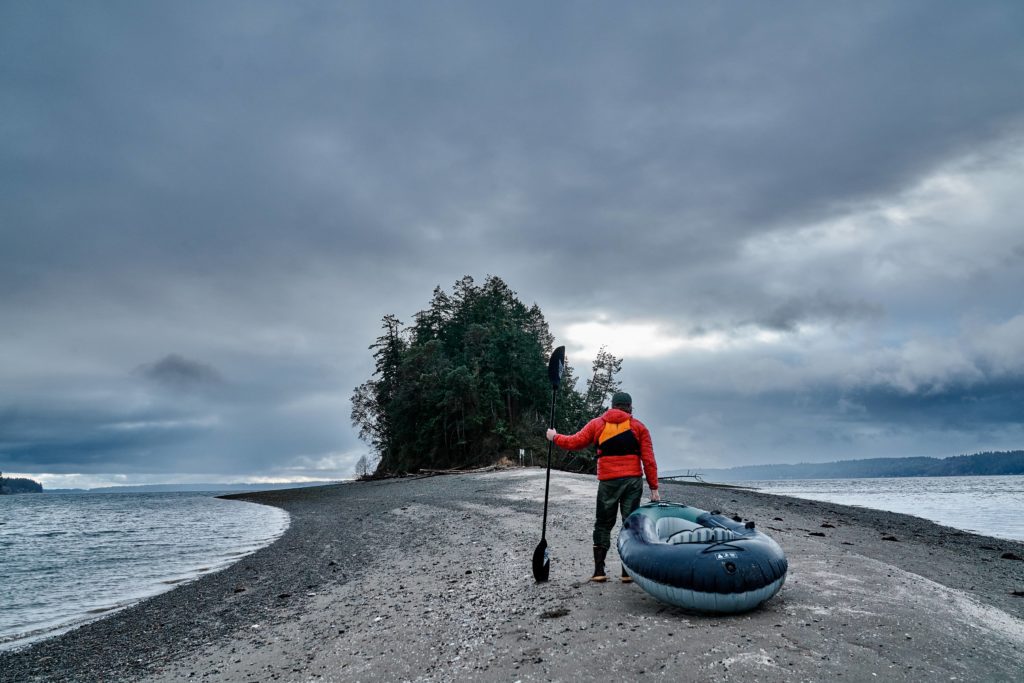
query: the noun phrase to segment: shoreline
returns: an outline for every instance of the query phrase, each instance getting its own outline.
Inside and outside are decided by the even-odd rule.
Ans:
[[[95,532],[93,526],[75,528],[68,532],[60,527],[40,533],[44,537],[70,535],[73,542],[40,551],[38,543],[22,540],[15,550],[33,548],[32,559],[48,564],[50,556],[60,566],[62,557],[92,556],[87,560],[77,562],[73,571],[62,565],[60,579],[51,578],[45,584],[31,575],[18,582],[21,588],[8,603],[7,624],[20,630],[16,633],[7,632],[0,637],[0,653],[20,651],[33,644],[46,641],[189,583],[232,566],[254,552],[275,542],[291,522],[284,510],[245,501],[223,502],[216,496],[193,492],[183,493],[190,512],[183,517],[202,525],[201,531],[185,541],[181,551],[150,528],[128,530],[134,540],[131,548],[107,545],[98,549],[87,537]],[[142,505],[154,514],[139,522],[160,524],[174,520],[173,533],[188,532],[191,527],[181,524],[182,510],[177,499],[167,498],[179,493],[154,492],[156,502]],[[95,517],[87,509],[77,516],[100,524],[104,535],[112,533],[113,517]],[[138,569],[136,576],[126,576],[125,563]],[[29,510],[28,514],[37,519],[46,517],[44,513]],[[227,541],[233,529],[242,533]],[[144,551],[133,555],[138,546]],[[202,499],[198,507],[192,500]],[[19,525],[17,514],[12,523]],[[216,520],[212,528],[208,520]]]
[[[1,681],[120,680],[172,681],[192,676],[212,680],[577,680],[588,677],[576,662],[587,661],[616,677],[654,676],[678,681],[680,671],[721,680],[793,680],[839,676],[847,680],[927,680],[938,675],[969,680],[1012,680],[1024,664],[1024,596],[1024,561],[1001,559],[1003,552],[1024,556],[1024,544],[950,529],[917,517],[746,490],[665,481],[663,498],[750,518],[782,545],[790,561],[790,575],[780,594],[752,613],[728,617],[697,616],[657,603],[634,585],[588,583],[591,515],[596,482],[592,476],[553,472],[548,539],[553,558],[550,583],[534,584],[530,570],[531,553],[539,538],[544,469],[528,468],[476,474],[369,482],[228,496],[284,508],[293,520],[280,539],[231,566],[24,650],[0,653]],[[619,563],[612,549],[607,566],[616,573]]]

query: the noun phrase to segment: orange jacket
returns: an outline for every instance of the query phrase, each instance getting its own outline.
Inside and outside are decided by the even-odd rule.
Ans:
[[[625,455],[601,455],[598,459],[598,479],[602,481],[626,477],[637,477],[645,475],[650,488],[655,491],[658,487],[657,467],[650,433],[644,424],[624,411],[613,408],[589,422],[578,433],[571,435],[555,435],[553,443],[564,450],[579,450],[598,443],[599,439],[607,424],[620,424],[628,420],[632,431],[640,445],[640,453]]]

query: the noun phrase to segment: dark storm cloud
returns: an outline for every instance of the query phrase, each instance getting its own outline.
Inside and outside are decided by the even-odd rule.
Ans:
[[[805,298],[796,298],[784,301],[755,321],[758,325],[771,330],[790,332],[795,331],[800,322],[825,320],[839,323],[851,321],[858,321],[880,317],[883,312],[880,305],[860,302],[836,300],[821,291],[816,294]]]
[[[168,411],[149,415],[133,415],[131,420],[124,420],[125,416],[80,405],[73,410],[54,409],[46,406],[34,406],[29,410],[9,409],[0,415],[0,457],[8,470],[54,472],[165,471],[167,456],[180,452],[186,443],[195,439],[209,427],[201,421],[187,416],[175,416]]]
[[[140,365],[134,372],[139,375],[165,386],[176,389],[189,389],[206,386],[222,384],[223,379],[216,369],[206,364],[184,358],[176,354],[170,354],[156,362]]]
[[[249,267],[277,249],[303,258],[311,248],[342,258],[395,258],[458,247],[474,255],[485,249],[530,245],[553,233],[591,259],[610,241],[635,258],[646,252],[622,239],[622,230],[640,231],[661,257],[685,262],[728,253],[735,240],[752,231],[902,186],[936,163],[1019,122],[1022,95],[1003,85],[1024,77],[1020,62],[1005,57],[1017,47],[1021,10],[1012,4],[923,4],[832,7],[809,3],[735,11],[705,3],[614,10],[614,6],[503,9],[471,3],[388,10],[365,4],[323,9],[247,3],[108,9],[63,4],[49,13],[15,8],[5,39],[13,67],[7,94],[15,151],[5,185],[19,219],[42,228],[14,241],[36,265],[41,255],[85,267],[105,254],[161,263],[173,258],[197,269]],[[45,26],[57,39],[36,40]],[[44,248],[59,234],[61,250]]]
[[[723,3],[427,3],[4,3],[0,16],[0,350],[11,362],[0,373],[0,409],[35,412],[31,432],[14,420],[0,439],[44,463],[55,453],[110,453],[110,467],[218,468],[226,472],[347,466],[361,449],[347,425],[347,395],[372,369],[367,351],[384,312],[409,320],[437,284],[447,287],[464,274],[495,273],[548,314],[556,333],[599,315],[656,324],[681,338],[720,336],[732,351],[665,360],[684,382],[700,384],[749,369],[720,399],[765,428],[752,434],[766,443],[780,440],[774,391],[793,397],[821,387],[842,393],[855,373],[861,386],[914,386],[938,376],[971,325],[993,331],[997,340],[980,372],[998,381],[1021,363],[1005,328],[1020,314],[1020,249],[1013,185],[1019,181],[1024,110],[1024,5],[996,2],[790,2],[738,7]],[[693,409],[692,399],[663,388],[665,430],[680,426],[669,416]],[[626,361],[630,379],[660,385],[643,361]],[[76,394],[60,412],[46,410],[46,397],[69,393]],[[778,348],[744,343],[766,336],[797,340]],[[207,392],[164,392],[168,384],[209,388]],[[735,431],[725,418],[707,440]],[[961,175],[969,189],[932,180]],[[110,437],[111,424],[135,425]]]
[[[1024,424],[1024,376],[1014,379],[976,384],[947,386],[935,391],[911,394],[890,390],[875,389],[852,393],[848,399],[864,408],[861,419],[894,424],[915,425],[925,421],[941,424],[947,428],[966,431],[1002,424]]]

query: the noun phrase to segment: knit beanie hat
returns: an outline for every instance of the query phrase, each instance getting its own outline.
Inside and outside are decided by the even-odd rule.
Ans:
[[[632,399],[629,393],[623,392],[617,392],[613,395],[611,403],[613,407],[621,405],[628,406],[632,406]]]

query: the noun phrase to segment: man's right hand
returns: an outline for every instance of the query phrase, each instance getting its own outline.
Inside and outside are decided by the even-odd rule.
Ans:
[[[556,430],[552,428],[549,428],[546,433],[546,439],[553,442],[554,438],[557,434]]]

